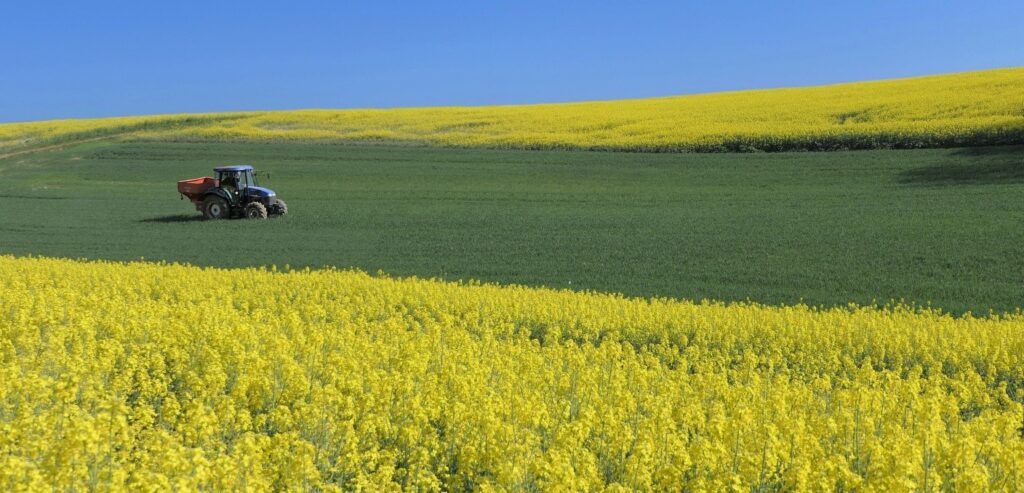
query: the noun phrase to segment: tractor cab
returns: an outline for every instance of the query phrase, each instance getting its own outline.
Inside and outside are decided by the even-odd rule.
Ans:
[[[219,167],[214,169],[215,177],[221,188],[228,192],[235,202],[242,198],[248,192],[248,187],[257,187],[256,178],[252,166],[246,165],[240,165],[238,166],[231,166]]]
[[[215,219],[234,217],[265,218],[269,215],[283,215],[287,213],[287,206],[283,201],[277,198],[275,192],[267,188],[258,186],[252,165],[234,165],[214,168],[215,177],[206,177],[179,181],[178,190],[183,196],[187,196],[203,214],[206,218]]]

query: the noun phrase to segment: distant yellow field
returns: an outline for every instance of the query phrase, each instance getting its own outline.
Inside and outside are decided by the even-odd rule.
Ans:
[[[220,114],[199,114],[165,115],[92,119],[61,120],[0,124],[0,153],[20,149],[107,136],[131,138],[147,132],[151,133],[156,129],[171,131],[176,128],[210,125],[214,122],[239,117],[234,113],[222,113]]]
[[[906,309],[776,307],[630,299],[612,295],[373,277],[357,272],[200,269],[181,265],[94,263],[0,256],[0,487],[4,490],[117,490],[504,491],[962,491],[1021,491],[1024,479],[1024,316],[955,317]]]
[[[679,151],[812,150],[935,147],[1024,143],[1024,67],[943,75],[801,88],[745,91],[618,101],[506,106],[419,108],[378,110],[310,110],[241,113],[236,115],[154,116],[148,128],[138,124],[146,119],[109,119],[0,125],[0,149],[72,136],[121,131],[128,137],[193,140],[388,141],[436,145],[531,149],[584,149],[630,151]]]

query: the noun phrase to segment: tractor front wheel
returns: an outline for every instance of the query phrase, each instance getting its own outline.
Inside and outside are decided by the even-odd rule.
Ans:
[[[272,207],[272,212],[276,215],[283,215],[287,214],[288,210],[287,205],[283,200],[278,199]]]
[[[257,202],[252,202],[245,207],[245,216],[250,219],[266,219],[268,215],[266,207],[262,204]]]
[[[209,196],[203,202],[202,211],[205,219],[224,219],[230,216],[230,210],[227,202],[223,198],[216,196]]]

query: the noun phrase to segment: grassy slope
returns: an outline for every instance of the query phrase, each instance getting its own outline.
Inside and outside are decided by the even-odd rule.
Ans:
[[[532,152],[289,144],[98,143],[0,160],[0,253],[123,259],[165,259],[226,266],[278,264],[351,266],[395,274],[483,280],[689,298],[832,304],[901,298],[921,303],[930,301],[949,310],[1011,310],[1021,305],[1024,270],[1024,167],[1019,160],[1024,148],[725,155]],[[174,193],[174,180],[205,174],[215,165],[248,161],[273,174],[267,184],[288,201],[294,214],[282,220],[206,222]]]
[[[533,149],[581,149],[635,151],[766,151],[942,147],[1012,144],[1024,144],[1024,67],[924,77],[787,89],[745,91],[644,99],[564,104],[475,107],[419,108],[384,110],[315,110],[63,121],[0,125],[0,150],[95,134],[123,134],[161,140],[216,141],[360,141],[409,142],[446,146]]]

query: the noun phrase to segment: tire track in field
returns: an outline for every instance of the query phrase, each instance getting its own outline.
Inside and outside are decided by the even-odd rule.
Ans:
[[[125,134],[114,134],[112,135],[108,135],[66,142],[27,149],[18,150],[0,154],[0,160],[27,154],[46,151],[63,149],[64,148],[85,143],[116,138],[123,136]]]

